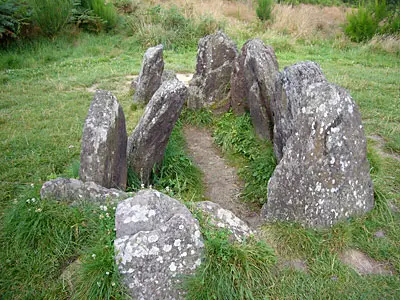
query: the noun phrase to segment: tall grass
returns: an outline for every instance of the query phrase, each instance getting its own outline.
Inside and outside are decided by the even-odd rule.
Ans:
[[[243,200],[261,205],[267,201],[267,189],[269,178],[271,177],[276,165],[276,160],[273,153],[272,144],[268,142],[259,140],[256,136],[252,125],[250,116],[247,114],[237,117],[231,113],[227,113],[221,119],[216,122],[216,128],[214,134],[215,144],[221,146],[222,150],[242,161],[238,174],[245,181],[245,186],[241,196]]]
[[[199,300],[218,299],[262,299],[267,294],[267,290],[273,285],[273,272],[276,258],[272,249],[263,242],[258,242],[252,239],[239,243],[232,243],[227,232],[215,229],[203,222],[202,227],[202,231],[205,242],[205,258],[201,265],[197,268],[194,276],[187,278],[184,283],[184,288],[188,291],[187,295],[187,299]]]
[[[73,0],[29,0],[29,4],[31,5],[33,11],[32,16],[33,21],[38,25],[43,33],[48,36],[53,36],[68,23],[73,5]]]

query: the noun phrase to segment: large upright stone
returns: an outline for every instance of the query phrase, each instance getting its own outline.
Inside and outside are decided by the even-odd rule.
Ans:
[[[163,160],[165,149],[174,126],[179,116],[187,96],[187,87],[181,82],[176,79],[164,82],[154,95],[146,107],[143,115],[128,141],[128,164],[144,184],[148,184],[153,167],[159,165]]]
[[[162,193],[152,190],[142,190],[133,197],[119,203],[116,212],[116,234],[117,238],[114,243],[116,263],[131,296],[135,299],[184,299],[184,292],[179,287],[182,276],[191,275],[200,264],[204,247],[201,236],[198,222],[184,205]]]
[[[274,129],[273,137],[275,154],[278,161],[282,158],[282,153],[286,144],[287,140],[292,134],[294,127],[294,121],[301,112],[304,105],[305,105],[304,100],[306,96],[306,92],[311,84],[321,82],[326,82],[326,79],[319,65],[314,62],[309,61],[307,62],[301,62],[285,68],[279,75],[276,82],[276,95],[272,98],[271,105],[273,113]]]
[[[163,53],[163,48],[162,44],[148,49],[147,50],[144,55],[142,64],[142,68],[136,81],[135,88],[135,93],[133,99],[135,103],[147,104],[151,98],[160,86],[162,81],[162,76],[164,68]]]
[[[271,103],[275,95],[275,83],[277,75],[279,71],[278,64],[274,51],[272,47],[264,44],[262,40],[258,39],[254,39],[246,42],[243,47],[240,55],[235,62],[231,80],[231,106],[234,111],[240,114],[245,110],[249,110],[254,127],[257,134],[260,138],[272,140],[273,126],[273,122],[271,108]]]
[[[199,109],[205,107],[219,108],[224,105],[229,92],[229,85],[234,61],[237,55],[237,48],[235,43],[226,35],[222,32],[218,32],[207,36],[199,40],[198,47],[196,71],[189,85],[189,90],[188,107],[192,109]]]
[[[294,221],[310,227],[323,227],[332,225],[351,216],[362,214],[373,208],[374,201],[372,184],[369,173],[369,165],[366,155],[366,140],[361,123],[361,116],[357,107],[350,96],[344,89],[322,80],[322,82],[313,83],[308,86],[296,86],[301,92],[292,93],[285,90],[288,98],[295,94],[299,97],[291,99],[286,103],[295,103],[297,110],[287,115],[291,118],[291,132],[283,148],[283,155],[268,184],[268,202],[263,206],[262,215],[269,221]]]
[[[106,188],[118,188],[125,191],[127,180],[127,172],[126,151],[127,137],[124,113],[115,96],[109,91],[97,90],[90,106],[83,130],[81,151],[79,176],[82,181],[92,181]]]

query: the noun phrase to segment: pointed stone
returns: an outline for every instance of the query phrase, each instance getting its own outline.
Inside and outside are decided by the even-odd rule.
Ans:
[[[237,46],[229,37],[222,32],[218,32],[215,34],[206,36],[199,41],[198,47],[196,71],[189,85],[189,90],[188,107],[192,109],[199,109],[205,107],[209,107],[216,109],[226,106],[228,97],[230,80],[234,61],[237,55]]]
[[[176,79],[164,82],[154,95],[146,107],[143,115],[128,141],[128,164],[137,175],[143,184],[148,184],[153,167],[159,166],[162,162],[167,144],[175,124],[178,119],[187,96],[187,87],[181,82]]]
[[[127,137],[124,113],[115,96],[109,91],[97,90],[90,106],[83,130],[82,141],[79,176],[82,181],[92,181],[106,188],[118,188],[125,191],[127,180],[127,173],[126,150]]]
[[[135,88],[135,93],[133,99],[134,103],[147,104],[151,98],[160,86],[162,81],[162,76],[164,68],[163,53],[163,45],[159,45],[154,47],[149,48],[145,53],[143,58],[142,67],[139,76],[136,80],[131,86]]]

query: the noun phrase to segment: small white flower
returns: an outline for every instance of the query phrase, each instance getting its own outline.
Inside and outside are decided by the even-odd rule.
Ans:
[[[104,273],[106,274],[107,276],[111,273],[107,271],[107,272]]]
[[[103,205],[100,205],[100,209],[104,211],[107,211],[108,210],[107,206]]]
[[[100,214],[99,217],[99,219],[104,219],[104,215],[102,214]]]
[[[144,189],[144,184],[142,182],[141,186],[141,189]]]
[[[115,282],[112,282],[111,285],[114,286],[116,285]]]
[[[167,186],[166,189],[167,192],[171,191],[170,190],[169,186]]]
[[[116,209],[115,205],[114,207],[112,207],[113,210],[117,210]]]
[[[152,185],[149,185],[149,189],[152,189]]]
[[[30,201],[32,200],[28,199],[27,198],[26,203],[30,203]]]
[[[92,258],[95,259],[96,258],[96,254],[92,254]]]
[[[33,197],[31,200],[32,203],[35,203],[36,201],[35,197],[34,199]]]
[[[41,212],[43,210],[40,208],[38,208],[34,211],[37,212]]]
[[[29,185],[33,188],[34,188],[34,184],[32,183]]]
[[[101,285],[101,283],[99,282],[97,282],[98,287],[102,286]]]
[[[109,218],[110,218],[110,217],[109,213],[106,213],[106,217]]]
[[[69,149],[74,148],[74,145],[69,145],[68,147]]]

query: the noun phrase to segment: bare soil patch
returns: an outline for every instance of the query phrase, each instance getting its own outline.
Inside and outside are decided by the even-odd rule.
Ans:
[[[362,252],[355,249],[349,249],[339,255],[340,260],[345,264],[349,266],[355,270],[358,274],[363,275],[373,274],[384,275],[393,275],[392,269],[390,265],[386,263],[378,262]]]
[[[227,161],[223,157],[221,153],[213,143],[213,139],[209,131],[205,129],[188,126],[184,128],[184,133],[189,154],[204,174],[205,197],[212,201],[233,212],[238,217],[247,223],[253,230],[261,225],[261,219],[259,215],[259,208],[250,205],[240,201],[240,195],[243,185],[237,175],[237,170],[233,167],[228,165]]]

